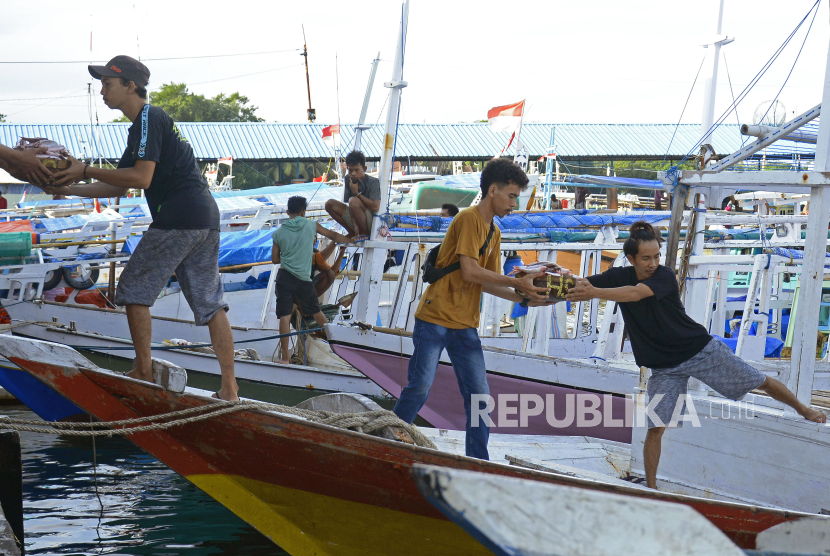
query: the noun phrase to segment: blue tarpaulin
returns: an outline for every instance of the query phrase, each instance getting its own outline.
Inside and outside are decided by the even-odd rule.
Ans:
[[[645,214],[598,214],[583,210],[568,210],[564,211],[520,213],[509,215],[503,218],[495,218],[496,225],[502,232],[515,233],[542,233],[547,234],[553,230],[565,231],[569,229],[583,228],[588,226],[613,225],[627,226],[642,220],[651,223],[663,222],[669,220],[670,216],[669,212]],[[428,231],[437,232],[446,231],[452,221],[451,217],[442,218],[438,216],[401,216],[390,214],[383,217],[390,221],[390,230],[401,232],[410,232],[417,231],[410,228],[400,228],[401,225],[417,226],[421,231]]]
[[[781,350],[784,344],[781,340],[768,336],[765,339],[765,351],[764,356],[768,358],[781,358]],[[734,353],[737,347],[738,338],[724,338],[717,335],[713,335],[714,338],[720,341],[729,347]]]
[[[255,230],[257,231],[221,232],[219,255],[219,266],[223,267],[258,262],[270,261],[272,244],[271,234],[274,230]]]
[[[664,189],[662,182],[658,180],[650,180],[635,178],[626,178],[588,175],[573,175],[565,177],[567,182],[576,183],[588,186],[632,188],[652,190],[660,189]]]

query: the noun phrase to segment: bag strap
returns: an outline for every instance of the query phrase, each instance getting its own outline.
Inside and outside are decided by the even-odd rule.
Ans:
[[[460,260],[445,267],[441,268],[437,268],[434,270],[440,274],[433,282],[447,275],[461,269]],[[490,230],[484,244],[479,251],[479,257],[485,253],[493,236],[495,229],[494,223],[491,222]]]
[[[495,226],[493,221],[491,221],[490,229],[487,237],[484,244],[481,248],[479,252],[479,258],[483,255],[487,249],[491,240],[495,230]]]

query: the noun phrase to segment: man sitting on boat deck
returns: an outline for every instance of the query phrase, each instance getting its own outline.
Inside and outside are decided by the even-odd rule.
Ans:
[[[738,357],[723,343],[713,338],[705,328],[687,315],[681,301],[675,273],[667,267],[659,264],[661,235],[649,224],[640,220],[630,227],[630,236],[624,244],[623,251],[632,267],[612,267],[603,273],[579,280],[566,297],[569,301],[586,301],[596,298],[614,301],[619,304],[637,365],[652,369],[647,388],[650,401],[657,400],[653,413],[658,422],[648,415],[648,428],[644,448],[644,458],[647,486],[656,489],[656,475],[661,449],[661,439],[667,425],[674,426],[673,417],[679,416],[678,403],[685,404],[688,378],[694,377],[729,399],[738,400],[754,389],[760,389],[772,398],[790,406],[806,419],[821,423],[827,422],[824,414],[803,404],[779,381],[763,374]]]
[[[328,322],[320,307],[312,281],[312,267],[313,247],[318,233],[336,242],[347,243],[349,239],[328,229],[317,222],[305,218],[307,203],[306,197],[294,196],[288,199],[287,212],[289,219],[272,233],[272,263],[281,265],[276,278],[276,313],[279,320],[280,334],[284,335],[290,333],[290,322],[295,298],[304,316],[312,315],[321,328]],[[281,363],[290,364],[289,347],[289,337],[280,337],[281,351]]]
[[[440,247],[435,268],[440,269],[456,264],[461,266],[429,285],[423,293],[416,313],[412,340],[414,349],[408,368],[408,385],[403,389],[393,411],[404,421],[412,423],[428,398],[442,351],[446,349],[453,366],[464,402],[466,417],[466,455],[489,460],[488,448],[489,428],[486,419],[471,423],[471,408],[475,395],[478,414],[486,412],[479,398],[489,396],[484,357],[478,331],[482,291],[528,306],[528,301],[534,305],[545,305],[547,289],[534,286],[533,281],[540,274],[530,274],[520,279],[501,274],[500,246],[501,240],[500,232],[493,221],[494,216],[505,217],[516,208],[519,195],[526,188],[529,181],[524,171],[507,158],[489,161],[481,174],[481,200],[479,204],[462,210],[453,220]],[[527,298],[517,294],[514,288],[526,293]]]
[[[345,181],[343,203],[330,198],[325,205],[325,209],[332,217],[336,221],[348,231],[347,238],[358,240],[368,239],[372,224],[372,219],[379,210],[381,195],[379,179],[365,174],[366,164],[364,153],[358,151],[352,151],[345,158],[348,171]]]
[[[161,109],[146,103],[150,72],[144,64],[127,56],[116,56],[104,66],[89,66],[90,75],[101,80],[103,101],[110,108],[120,110],[133,123],[128,132],[127,146],[116,169],[94,168],[73,158],[70,168],[55,175],[55,187],[44,188],[48,193],[70,195],[92,198],[125,196],[129,189],[144,189],[153,222],[145,233],[120,276],[115,297],[115,304],[125,305],[129,327],[136,353],[135,367],[127,376],[152,382],[151,338],[152,324],[150,309],[171,276],[175,274],[198,325],[207,325],[222,373],[222,388],[213,396],[225,400],[237,400],[238,387],[234,376],[234,347],[231,327],[226,313],[228,306],[223,297],[223,287],[217,266],[220,236],[218,208],[201,173],[190,145],[181,135],[172,118]],[[90,178],[101,181],[78,185],[71,185]]]

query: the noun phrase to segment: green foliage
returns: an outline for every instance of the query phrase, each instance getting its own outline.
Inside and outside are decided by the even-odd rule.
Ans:
[[[5,121],[5,116],[4,114],[0,114],[0,122],[5,122],[6,120]]]
[[[162,86],[160,90],[150,93],[150,103],[163,109],[177,122],[260,122],[264,120],[255,115],[258,107],[248,105],[250,99],[237,92],[227,95],[221,93],[212,98],[207,98],[203,95],[198,95],[189,91],[184,83],[171,83]]]
[[[131,121],[124,115],[121,116],[121,117],[111,120],[111,123],[120,123],[125,122],[129,123]]]
[[[233,168],[233,188],[243,190],[278,185],[288,184],[297,179],[307,182],[323,174],[328,169],[328,179],[333,179],[336,175],[334,169],[328,167],[328,162],[301,160],[299,164],[300,177],[297,178],[297,162],[284,161],[280,162],[264,161],[247,161],[235,160]],[[218,180],[220,183],[225,175],[226,167],[221,166]],[[201,169],[204,171],[204,164]]]

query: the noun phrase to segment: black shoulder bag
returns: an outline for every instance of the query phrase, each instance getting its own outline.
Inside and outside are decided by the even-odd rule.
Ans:
[[[460,270],[460,260],[452,264],[442,268],[436,268],[437,259],[442,243],[431,249],[428,253],[425,261],[421,268],[423,272],[423,280],[429,284],[433,284],[445,276],[453,272]],[[488,247],[495,229],[495,224],[491,222],[489,233],[484,244],[479,251],[479,257],[484,254]]]

